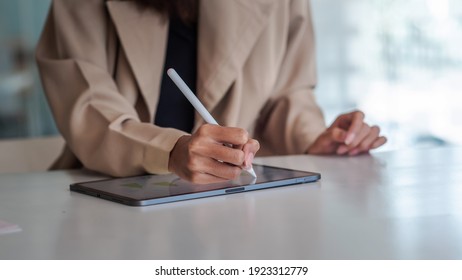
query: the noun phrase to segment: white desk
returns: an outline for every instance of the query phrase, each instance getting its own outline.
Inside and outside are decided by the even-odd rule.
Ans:
[[[69,183],[102,177],[79,171],[0,175],[0,219],[19,225],[23,231],[0,236],[0,259],[237,259],[462,259],[462,148],[439,148],[426,150],[413,150],[348,158],[300,156],[265,158],[257,160],[265,164],[322,172],[322,180],[317,183],[272,189],[138,208],[130,207],[69,191]]]

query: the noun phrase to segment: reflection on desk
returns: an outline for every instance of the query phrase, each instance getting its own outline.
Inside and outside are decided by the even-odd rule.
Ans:
[[[135,208],[68,191],[70,183],[104,178],[96,174],[83,171],[62,171],[56,172],[0,175],[0,219],[19,225],[23,231],[0,236],[0,259],[462,259],[462,147],[441,148],[388,152],[356,157],[332,157],[298,156],[259,158],[258,163],[322,173],[322,180],[316,183],[272,189],[139,208]]]

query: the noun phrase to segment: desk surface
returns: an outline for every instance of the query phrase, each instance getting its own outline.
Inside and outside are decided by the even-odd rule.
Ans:
[[[70,183],[100,178],[98,175],[77,171],[0,175],[0,219],[21,226],[22,232],[0,235],[0,259],[462,259],[462,148],[436,148],[382,153],[351,158],[302,156],[259,158],[258,162],[270,165],[321,172],[322,180],[316,183],[272,189],[138,208],[131,207],[68,191]]]

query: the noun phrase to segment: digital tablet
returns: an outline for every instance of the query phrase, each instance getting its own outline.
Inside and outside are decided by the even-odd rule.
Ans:
[[[228,181],[220,183],[208,184],[194,184],[181,179],[177,176],[173,174],[165,175],[149,175],[86,182],[71,184],[69,190],[94,196],[132,206],[144,206],[184,200],[208,197],[262,189],[278,187],[296,184],[313,182],[319,180],[321,176],[317,173],[265,166],[254,164],[254,169],[258,178],[254,178],[245,172],[236,180]]]

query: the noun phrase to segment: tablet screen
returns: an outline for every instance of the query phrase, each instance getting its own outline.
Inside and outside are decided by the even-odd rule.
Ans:
[[[220,183],[208,184],[194,184],[184,180],[173,174],[165,175],[148,175],[124,178],[120,178],[81,183],[71,185],[71,190],[77,191],[106,198],[107,195],[121,199],[127,199],[135,201],[158,199],[163,198],[187,196],[187,195],[211,192],[219,190],[223,190],[223,194],[219,192],[213,195],[225,194],[227,190],[231,189],[243,191],[307,182],[315,181],[320,178],[319,174],[310,172],[292,170],[258,165],[254,165],[254,169],[257,175],[257,179],[245,172],[236,180],[228,181]],[[248,188],[236,189],[236,187],[244,187]],[[201,197],[196,195],[194,198]]]

